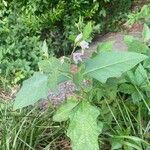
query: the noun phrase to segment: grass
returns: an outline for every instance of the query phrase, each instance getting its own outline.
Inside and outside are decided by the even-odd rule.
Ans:
[[[56,150],[65,145],[62,144],[66,145],[67,141],[66,140],[65,141],[63,124],[57,124],[52,121],[52,117],[54,110],[50,109],[50,108],[44,111],[39,111],[39,109],[37,108],[29,108],[23,109],[20,111],[14,111],[13,112],[11,103],[0,101],[0,150],[41,150],[47,147],[47,149]]]
[[[101,135],[101,141],[105,141],[103,145],[106,146],[106,142],[111,145],[108,149],[112,149],[110,147],[113,146],[114,144],[119,146],[123,148],[117,148],[120,150],[149,150],[150,148],[150,114],[149,110],[142,101],[138,106],[129,101],[124,99],[122,99],[121,95],[119,99],[115,99],[113,102],[109,103],[109,100],[103,100],[106,102],[107,108],[104,109],[108,109],[107,114],[102,115],[102,119],[105,124],[103,135]]]
[[[21,110],[13,111],[12,106],[12,102],[4,100],[0,100],[0,150],[70,150],[69,141],[65,135],[66,128],[66,124],[54,123],[52,119],[55,109],[48,107],[48,109],[42,110],[38,107],[28,107]],[[131,102],[128,98],[118,94],[118,96],[114,99],[107,97],[97,103],[97,107],[99,107],[100,111],[99,121],[103,124],[103,131],[99,138],[100,145],[102,150],[109,150],[113,147],[117,147],[118,150],[150,150],[150,115],[149,108],[150,104],[148,100],[144,99],[138,105]]]

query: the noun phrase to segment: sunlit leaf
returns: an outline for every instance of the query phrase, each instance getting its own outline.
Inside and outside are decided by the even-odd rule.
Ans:
[[[87,22],[89,23],[84,27],[83,32],[83,39],[85,40],[89,39],[92,32],[93,31],[92,24],[91,22]]]
[[[70,137],[71,141],[71,145],[73,150],[88,150],[86,149],[93,150],[99,150],[98,137],[99,134],[102,127],[103,126],[98,126],[97,122],[97,118],[99,114],[99,110],[98,109],[87,102],[86,101],[82,101],[73,111],[70,116],[70,123],[67,132],[68,137]]]
[[[140,62],[147,58],[147,56],[141,54],[130,52],[103,52],[101,53],[95,57],[86,61],[85,66],[86,67],[84,75],[88,75],[104,83],[108,78],[113,77],[120,77],[122,73],[123,73],[129,70],[139,63]]]
[[[57,122],[60,122],[65,121],[69,119],[69,116],[71,112],[74,108],[79,102],[75,97],[72,97],[70,98],[64,103],[60,106],[53,117],[53,120]]]
[[[143,33],[143,37],[145,42],[148,42],[150,39],[150,28],[145,24],[144,23]]]

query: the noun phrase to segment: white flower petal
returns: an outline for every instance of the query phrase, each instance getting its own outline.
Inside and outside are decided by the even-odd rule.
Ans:
[[[83,34],[81,33],[78,35],[77,36],[75,40],[75,43],[79,42],[82,38],[83,36]]]
[[[83,50],[90,48],[89,47],[89,43],[83,40],[83,41],[80,42],[80,45]]]

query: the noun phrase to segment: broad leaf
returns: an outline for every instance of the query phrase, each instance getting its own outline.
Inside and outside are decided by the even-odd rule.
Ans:
[[[88,75],[104,83],[108,78],[113,77],[120,77],[122,73],[123,73],[129,70],[139,63],[140,62],[147,58],[147,56],[141,54],[130,52],[102,52],[102,53],[98,55],[93,58],[86,61],[85,66],[86,67],[84,75]]]
[[[126,43],[128,47],[128,51],[131,52],[146,53],[147,51],[148,50],[149,50],[148,46],[140,41],[141,40],[138,40],[131,36],[125,36],[124,41],[125,39],[125,43]]]
[[[53,117],[53,120],[57,122],[60,122],[65,121],[69,119],[69,116],[72,110],[76,107],[79,102],[76,98],[72,97],[70,98],[64,103],[60,106]]]
[[[102,126],[99,127],[97,123],[97,118],[99,114],[99,110],[95,107],[91,105],[87,102],[86,101],[82,101],[73,111],[71,115],[70,116],[70,123],[67,132],[68,137],[70,137],[71,141],[71,145],[73,150],[88,150],[86,149],[93,150],[99,150],[98,138],[98,134],[99,136],[101,130],[100,127],[102,128]]]
[[[91,22],[87,22],[89,23],[84,27],[83,32],[83,39],[85,40],[89,39],[92,32],[93,31],[92,24]]]
[[[55,71],[50,74],[49,73],[48,80],[48,87],[52,90],[56,90],[58,85],[58,81],[59,73],[57,70]]]
[[[48,74],[53,72],[54,71],[59,69],[60,67],[61,69],[61,64],[60,60],[56,59],[58,58],[52,57],[51,58],[40,61],[38,65],[39,65],[39,69],[45,73]]]
[[[126,94],[131,94],[136,91],[135,87],[131,84],[124,83],[119,86],[119,91]]]
[[[145,24],[144,23],[143,35],[144,41],[147,42],[150,40],[150,28]]]
[[[46,98],[48,94],[48,85],[47,87],[48,77],[46,75],[39,73],[35,73],[32,77],[27,80],[23,82],[23,85],[20,91],[17,93],[14,105],[14,109],[22,108],[28,106],[28,105],[32,105],[40,99],[42,98]]]
[[[135,76],[137,85],[140,86],[147,84],[147,82],[148,78],[147,73],[143,66],[140,64],[135,71]]]
[[[51,58],[44,60],[40,61],[39,64],[39,69],[43,72],[47,74],[48,74],[49,78],[48,79],[48,84],[50,89],[53,90],[57,88],[57,85],[65,81],[69,80],[68,74],[69,70],[69,64],[65,63],[61,64],[60,60],[54,57],[51,57]]]
[[[136,68],[137,69],[133,72],[134,71],[129,71],[127,74],[127,80],[133,84],[134,85],[135,85],[142,90],[146,91],[150,91],[150,85],[148,79],[149,78],[147,74],[147,72],[141,64]]]
[[[150,69],[150,57],[144,61],[143,64],[144,68]]]
[[[135,75],[133,71],[134,70],[130,70],[126,73],[126,77],[125,75],[126,79],[126,81],[132,83],[134,85],[138,84],[136,82],[136,80]]]

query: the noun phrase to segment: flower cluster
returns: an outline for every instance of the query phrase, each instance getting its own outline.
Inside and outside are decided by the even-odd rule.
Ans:
[[[82,61],[82,57],[84,54],[84,50],[89,48],[89,43],[84,40],[82,40],[83,38],[83,34],[81,33],[78,35],[77,36],[75,40],[76,45],[78,42],[78,44],[81,48],[82,49],[81,53],[77,52],[79,53],[73,53],[73,59],[75,63],[76,64],[77,64]]]

